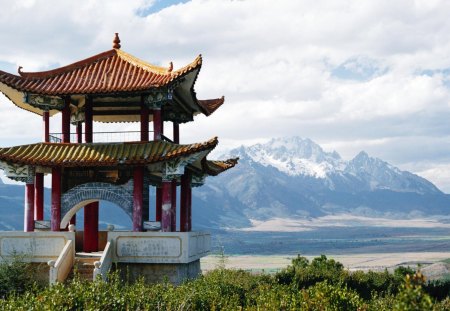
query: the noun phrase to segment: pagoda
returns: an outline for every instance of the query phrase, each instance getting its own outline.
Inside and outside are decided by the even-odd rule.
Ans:
[[[202,143],[180,144],[180,124],[192,121],[197,114],[210,115],[224,103],[224,98],[198,100],[194,88],[202,63],[201,54],[189,64],[177,70],[171,63],[166,67],[152,65],[121,50],[120,40],[116,32],[113,49],[60,68],[39,72],[24,72],[20,66],[17,75],[0,71],[0,91],[18,107],[41,116],[43,121],[43,142],[0,149],[0,167],[9,179],[25,182],[24,232],[0,232],[0,258],[7,258],[13,254],[26,254],[25,258],[33,263],[48,262],[49,283],[64,281],[78,262],[92,262],[89,278],[95,279],[98,274],[105,279],[113,261],[119,269],[125,267],[132,276],[143,276],[149,281],[157,281],[165,277],[176,283],[200,274],[200,258],[210,251],[210,233],[192,231],[192,188],[203,184],[206,176],[214,176],[236,165],[237,159],[222,161],[207,160],[207,155],[219,144],[216,137]],[[111,224],[106,231],[99,231],[99,201],[109,201],[129,215],[131,231],[116,231]],[[105,123],[139,122],[140,132],[94,132],[94,121]],[[51,175],[51,211],[47,216],[44,212],[44,175]],[[61,133],[49,133],[50,118],[59,112],[61,116]],[[83,208],[85,230],[75,231],[76,213]],[[173,137],[164,136],[164,125],[172,123]],[[154,209],[154,219],[150,218],[150,209]]]

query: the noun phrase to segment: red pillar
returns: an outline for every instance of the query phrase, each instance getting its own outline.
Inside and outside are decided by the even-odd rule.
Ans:
[[[34,184],[32,183],[27,183],[25,186],[25,190],[24,223],[24,231],[26,232],[30,232],[34,231]]]
[[[172,190],[171,188],[172,194],[172,231],[176,231],[176,213],[177,191],[176,193],[177,187],[177,181],[173,179],[172,184]],[[177,122],[173,122],[173,141],[175,144],[179,144],[179,125]],[[181,229],[181,224],[180,226],[180,231]]]
[[[186,173],[181,176],[180,203],[180,231],[183,232],[187,232],[189,227],[188,220],[188,187],[190,187],[190,177],[188,172],[184,172]]]
[[[99,208],[99,202],[94,202],[89,204],[84,207],[84,233],[83,250],[86,252],[91,252],[98,251],[98,230]],[[85,106],[85,143],[93,143],[93,125],[92,102],[92,98],[87,96]]]
[[[84,207],[84,231],[83,252],[93,252],[98,251],[98,238],[99,202],[94,202],[89,204]]]
[[[153,123],[154,139],[155,141],[160,140],[161,140],[161,135],[163,132],[162,126],[162,122],[161,109],[159,108],[154,108],[153,111]]]
[[[187,186],[187,215],[188,231],[192,231],[192,187],[190,184],[188,188]]]
[[[162,219],[162,189],[161,187],[157,187],[156,190],[156,202],[155,206],[156,210],[156,221],[161,221]]]
[[[51,205],[51,231],[60,231],[61,211],[61,168],[52,168],[52,182]]]
[[[85,111],[85,142],[88,143],[92,143],[93,141],[93,124],[92,105],[92,99],[89,97],[86,98]]]
[[[172,232],[176,232],[176,203],[177,197],[176,193],[177,187],[177,180],[175,179],[174,178],[171,182],[171,230]]]
[[[163,180],[162,183],[162,208],[161,231],[166,232],[170,232],[172,227],[171,222],[172,218],[171,213],[171,205],[172,207],[171,198],[171,181],[169,180]]]
[[[143,229],[143,179],[144,167],[136,167],[133,172],[134,187],[133,190],[133,212],[132,216],[133,224],[133,231],[142,231]]]
[[[82,143],[82,122],[77,122],[76,128],[77,142],[78,143]]]
[[[44,220],[44,173],[36,173],[35,177],[34,202],[34,220]],[[43,140],[45,142],[50,142],[49,127],[49,111],[43,111],[43,129],[44,127]]]
[[[149,109],[145,104],[142,95],[141,100],[141,116],[140,120],[141,130],[141,141],[145,142],[149,141]]]
[[[45,111],[43,112],[43,116],[44,134],[43,140],[44,142],[48,142],[50,141],[49,136],[49,111]]]
[[[35,182],[34,186],[35,186],[34,192],[35,190],[34,199],[34,219],[37,220],[43,220],[44,218],[44,174],[42,173],[36,173],[35,178]]]
[[[179,124],[177,122],[173,122],[173,140],[175,144],[179,144],[180,140]]]
[[[62,111],[62,129],[63,143],[69,143],[70,141],[70,104],[71,102],[70,97],[66,97],[65,100],[65,105]]]

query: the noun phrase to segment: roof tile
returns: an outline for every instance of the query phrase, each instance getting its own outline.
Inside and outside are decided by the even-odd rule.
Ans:
[[[0,161],[28,165],[36,165],[52,167],[57,166],[73,167],[74,166],[113,166],[121,164],[130,165],[145,165],[157,162],[169,160],[176,158],[214,149],[218,142],[217,136],[206,142],[193,144],[180,145],[162,141],[123,143],[95,143],[85,144],[63,143],[41,143],[4,148],[0,148]]]
[[[197,57],[193,62],[182,68],[174,71],[169,71],[169,68],[160,67],[149,64],[130,55],[118,49],[113,49],[108,51],[64,67],[48,71],[40,72],[19,72],[20,76],[13,75],[0,70],[0,82],[1,82],[20,91],[49,95],[89,94],[98,93],[130,92],[168,85],[172,81],[192,71],[201,67],[202,61],[201,56]]]

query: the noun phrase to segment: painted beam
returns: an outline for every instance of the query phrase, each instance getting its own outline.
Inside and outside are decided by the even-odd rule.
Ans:
[[[92,113],[94,115],[100,116],[119,115],[139,115],[141,114],[141,110],[139,109],[135,109],[137,110],[93,110]]]
[[[139,108],[140,106],[140,102],[130,102],[126,101],[114,102],[101,102],[93,101],[92,104],[93,108],[113,108],[134,107]]]

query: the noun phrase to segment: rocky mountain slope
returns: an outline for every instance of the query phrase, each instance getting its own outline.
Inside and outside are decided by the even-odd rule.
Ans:
[[[239,166],[217,177],[208,179],[206,185],[194,191],[197,204],[203,207],[196,210],[197,216],[208,215],[201,225],[227,227],[248,227],[252,221],[264,221],[275,218],[287,218],[318,217],[333,214],[349,214],[368,217],[407,218],[414,218],[432,215],[447,215],[450,209],[450,196],[443,193],[429,181],[412,173],[401,170],[379,159],[370,157],[367,153],[361,152],[349,161],[343,160],[337,152],[326,152],[318,145],[310,140],[297,137],[273,139],[267,143],[233,149],[228,156],[240,156]]]
[[[450,207],[450,195],[444,194],[429,181],[409,172],[403,171],[379,159],[370,157],[367,153],[361,152],[349,161],[343,160],[337,152],[327,152],[311,140],[297,137],[273,139],[267,143],[234,149],[222,158],[240,157],[239,164],[234,168],[216,177],[208,177],[204,186],[193,189],[193,214],[194,228],[201,229],[248,228],[256,223],[281,219],[295,220],[300,219],[313,219],[327,217],[327,224],[333,221],[332,215],[350,215],[354,217],[398,219],[418,219],[435,215],[449,215]],[[0,230],[21,230],[23,226],[23,186],[2,184],[0,180]],[[111,222],[123,229],[131,227],[131,221],[120,209],[107,202],[101,202],[100,217],[103,226]],[[50,201],[48,188],[45,195],[46,214],[49,215]],[[77,217],[82,223],[82,211]]]

